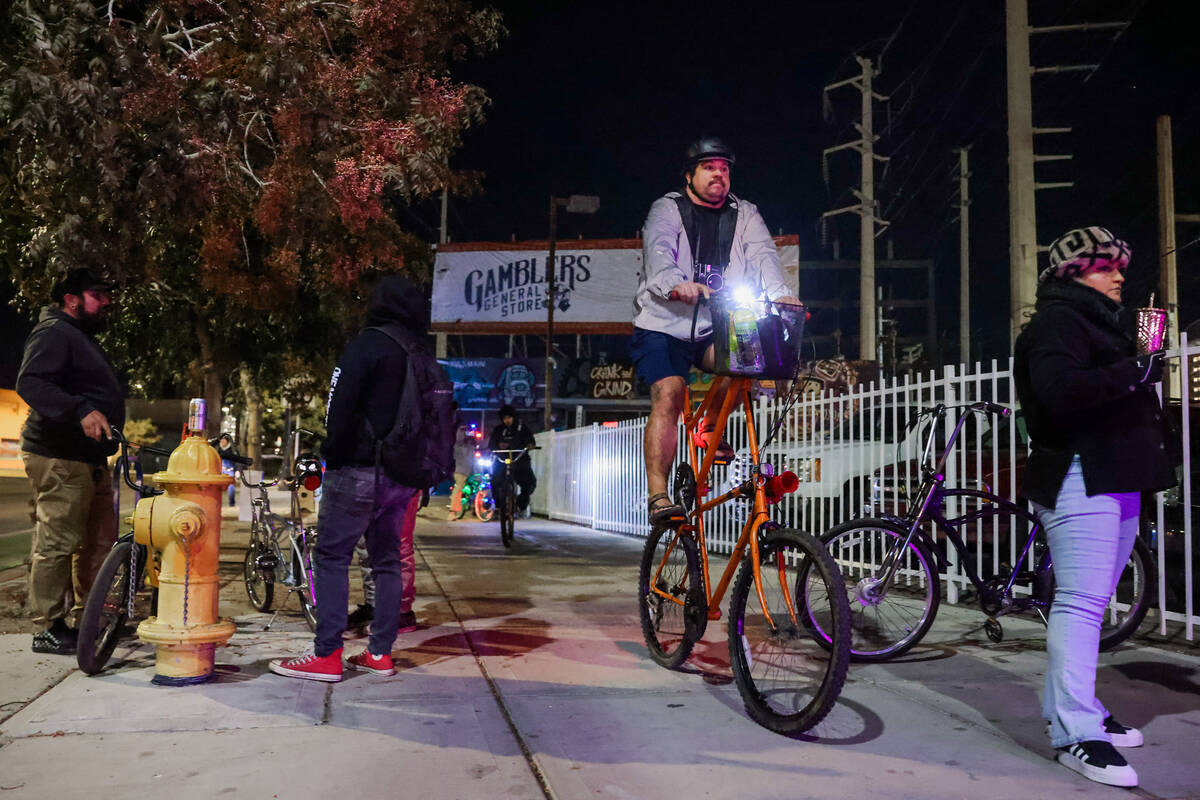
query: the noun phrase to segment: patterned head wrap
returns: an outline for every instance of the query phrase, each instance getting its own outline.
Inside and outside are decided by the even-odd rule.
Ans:
[[[1125,242],[1117,238],[1106,228],[1092,226],[1086,228],[1074,229],[1059,237],[1049,248],[1050,266],[1039,275],[1039,281],[1043,282],[1053,277],[1064,280],[1073,278],[1095,269],[1110,267],[1123,271],[1128,267],[1132,251]]]

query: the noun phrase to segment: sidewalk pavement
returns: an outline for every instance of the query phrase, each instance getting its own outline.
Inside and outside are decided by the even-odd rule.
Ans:
[[[1039,625],[1005,620],[1005,642],[993,645],[982,635],[980,612],[944,606],[927,641],[897,663],[853,666],[838,706],[818,728],[794,739],[770,733],[748,719],[730,675],[723,624],[713,624],[682,672],[663,670],[647,658],[636,613],[634,587],[642,541],[539,519],[517,521],[516,545],[506,552],[494,524],[441,522],[429,515],[417,524],[419,631],[399,637],[394,653],[399,673],[390,679],[353,671],[338,685],[278,677],[267,670],[268,659],[298,652],[312,641],[293,600],[269,632],[265,613],[238,615],[238,633],[218,654],[218,676],[207,684],[182,689],[153,686],[153,651],[130,643],[103,674],[90,678],[74,670],[73,658],[31,654],[27,635],[0,637],[0,798],[212,797],[327,798],[349,791],[356,797],[473,798],[846,798],[1037,798],[1200,797],[1197,731],[1200,726],[1200,654],[1129,645],[1100,659],[1099,691],[1119,719],[1144,730],[1147,746],[1125,752],[1143,781],[1133,792],[1093,784],[1053,762],[1037,704],[1045,667],[1044,634]],[[347,640],[347,655],[365,645]]]

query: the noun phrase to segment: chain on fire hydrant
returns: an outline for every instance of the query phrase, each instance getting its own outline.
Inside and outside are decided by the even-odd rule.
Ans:
[[[134,537],[137,542],[161,551],[157,616],[146,619],[137,628],[138,637],[157,646],[156,671],[152,683],[177,686],[205,682],[213,675],[215,647],[228,641],[236,630],[233,621],[218,617],[219,588],[218,571],[222,494],[234,478],[222,474],[219,453],[205,440],[205,408],[203,399],[192,399],[189,411],[188,435],[170,457],[166,471],[153,474],[152,479],[165,493],[139,501],[134,511]]]

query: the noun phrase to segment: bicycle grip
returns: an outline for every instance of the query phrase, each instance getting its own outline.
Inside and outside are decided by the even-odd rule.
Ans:
[[[247,467],[252,466],[253,460],[250,458],[238,455],[227,455],[224,459],[236,464]]]
[[[984,408],[990,413],[994,415],[998,415],[1002,417],[1007,417],[1011,415],[1011,410],[1005,406],[989,401],[985,401],[983,404]]]

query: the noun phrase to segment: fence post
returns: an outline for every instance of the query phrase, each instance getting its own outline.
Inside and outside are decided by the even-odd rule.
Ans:
[[[958,604],[959,584],[961,577],[961,569],[956,548],[947,547],[947,601],[952,604]],[[943,393],[944,403],[949,407],[957,403],[957,397],[955,378],[956,371],[954,365],[947,365],[944,369],[944,384]],[[946,484],[952,486],[957,485],[957,463],[956,454],[952,453],[946,462]],[[947,501],[946,517],[951,518],[956,517],[959,511],[957,498],[952,498]],[[944,436],[948,438],[954,422],[954,417],[948,414],[944,420]]]
[[[1181,404],[1181,447],[1183,455],[1182,474],[1182,504],[1184,519],[1184,551],[1183,555],[1185,610],[1185,636],[1188,641],[1194,641],[1194,590],[1192,525],[1192,502],[1190,413],[1191,395],[1194,388],[1191,383],[1190,364],[1187,347],[1187,335],[1185,330],[1180,334],[1181,382],[1180,400]],[[1166,565],[1160,560],[1159,568],[1160,584],[1160,610],[1163,606],[1163,597],[1165,593],[1164,576]],[[1160,519],[1159,540],[1163,539],[1163,527]]]
[[[591,528],[596,529],[598,518],[598,506],[600,489],[598,455],[598,442],[600,427],[598,423],[593,422],[591,426],[590,471],[591,497],[590,510]]]
[[[557,491],[558,483],[554,480],[557,473],[555,466],[557,452],[556,439],[556,431],[552,429],[549,433],[548,441],[549,449],[547,461],[548,467],[547,476],[549,480],[547,496],[547,519],[553,519],[558,506]]]

